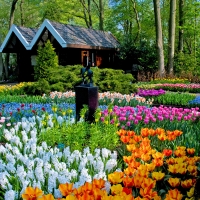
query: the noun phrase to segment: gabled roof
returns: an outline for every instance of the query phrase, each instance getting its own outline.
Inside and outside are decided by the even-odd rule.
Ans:
[[[30,48],[32,48],[39,38],[43,32],[45,28],[47,28],[58,42],[63,48],[69,47],[80,48],[89,48],[87,47],[94,48],[113,48],[113,49],[118,47],[119,43],[116,39],[112,34],[108,32],[91,29],[86,28],[78,26],[63,24],[51,21],[46,19],[43,23],[32,41],[30,45]]]
[[[101,49],[105,48],[114,49],[118,48],[119,43],[116,39],[112,34],[108,32],[91,29],[85,28],[78,26],[71,25],[58,23],[56,22],[50,21],[46,19],[38,30],[37,29],[21,27],[14,25],[12,26],[3,43],[1,47],[0,46],[0,51],[1,53],[8,43],[12,33],[16,33],[15,34],[27,50],[31,50],[40,38],[46,29],[50,32],[60,45],[64,48],[70,47],[73,48],[84,48],[97,49]]]
[[[119,44],[119,43],[114,37],[111,33],[103,31],[85,28],[83,27],[65,24],[62,24],[55,22],[50,21],[51,24],[65,41],[68,47],[75,45],[84,45],[92,47],[96,47],[113,48],[117,48]]]
[[[5,48],[9,41],[12,35],[15,34],[18,39],[19,39],[26,49],[27,49],[27,48],[30,44],[31,41],[34,37],[37,31],[37,29],[31,28],[27,28],[14,25],[12,25],[5,39],[0,48],[0,52],[2,52],[4,48]]]

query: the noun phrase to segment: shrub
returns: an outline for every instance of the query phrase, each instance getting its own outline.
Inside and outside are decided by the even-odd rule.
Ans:
[[[47,80],[43,79],[39,79],[39,81],[34,83],[30,85],[26,85],[24,88],[24,92],[29,95],[41,95],[45,93],[49,93],[50,91],[50,86]]]
[[[53,68],[57,68],[58,66],[58,56],[57,56],[51,43],[48,39],[47,41],[44,46],[45,47],[39,46],[37,51],[38,53],[36,60],[37,62],[36,66],[34,68],[34,80],[37,81],[42,78],[47,80],[48,81],[53,74],[50,73],[50,69]]]

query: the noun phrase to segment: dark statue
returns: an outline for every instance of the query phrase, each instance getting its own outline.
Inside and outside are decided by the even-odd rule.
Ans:
[[[81,69],[82,81],[81,85],[93,86],[93,82],[92,78],[93,76],[93,72],[90,68],[90,65],[86,66],[88,67],[82,67]],[[89,80],[89,84],[88,82]]]

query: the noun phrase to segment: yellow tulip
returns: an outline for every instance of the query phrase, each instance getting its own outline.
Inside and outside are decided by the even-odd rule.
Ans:
[[[153,172],[152,174],[152,178],[157,181],[159,181],[163,179],[165,175],[165,173],[163,173],[160,171],[158,172]]]
[[[111,189],[112,196],[113,195],[117,195],[121,193],[122,193],[123,188],[121,184],[119,184],[111,186],[110,190]]]
[[[192,197],[194,194],[194,189],[196,188],[192,187],[187,193],[188,198],[189,197]]]
[[[169,178],[168,181],[172,188],[173,187],[178,187],[180,184],[180,180],[177,178]]]

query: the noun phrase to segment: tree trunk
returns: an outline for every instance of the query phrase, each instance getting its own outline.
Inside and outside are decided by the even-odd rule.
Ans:
[[[179,0],[179,44],[178,48],[179,52],[183,52],[183,42],[184,36],[183,32],[184,33],[183,29],[184,23],[184,10],[183,12],[184,6],[184,0]]]
[[[131,0],[133,4],[133,9],[135,14],[136,24],[137,22],[137,27],[138,29],[137,34],[135,38],[135,43],[137,41],[140,35],[141,31],[141,26],[138,13],[136,7],[136,1],[135,0]]]
[[[4,80],[3,79],[3,66],[4,68],[3,63],[2,53],[0,53],[0,81]]]
[[[92,22],[91,9],[91,0],[88,0],[88,12],[89,24],[89,28],[92,28]]]
[[[16,3],[17,5],[18,0],[13,0],[12,3],[10,13],[9,27],[9,30],[14,22],[14,14],[16,7]]]
[[[104,30],[104,11],[103,4],[103,0],[99,0],[99,13],[100,11],[99,16],[99,28],[100,30]]]
[[[174,59],[175,43],[175,26],[176,10],[176,0],[170,0],[170,12],[169,29],[169,34],[168,51],[168,72],[171,76],[173,73],[174,63]]]
[[[86,4],[85,0],[80,0],[80,4],[81,3],[83,7],[84,19],[86,24],[88,28],[92,28],[92,23],[91,8],[91,0],[88,0]]]
[[[21,26],[24,26],[25,25],[24,12],[24,7],[23,9],[24,4],[24,0],[21,0],[20,4],[20,8],[21,20]]]
[[[12,3],[10,13],[9,28],[10,29],[14,22],[14,13],[16,9],[16,5],[18,1],[19,0],[13,0]],[[9,75],[8,73],[9,59],[9,53],[6,53],[5,58],[5,62],[4,66],[5,72],[5,79],[7,80]]]
[[[156,43],[157,47],[158,61],[159,76],[162,77],[164,77],[165,73],[164,62],[164,57],[163,46],[162,29],[161,21],[160,8],[160,0],[153,0],[154,6],[155,23],[156,33]]]

